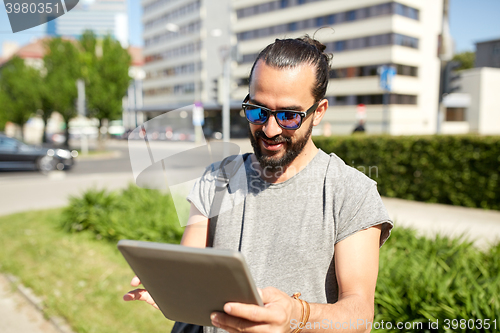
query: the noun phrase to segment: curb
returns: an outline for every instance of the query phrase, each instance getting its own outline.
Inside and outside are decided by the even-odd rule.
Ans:
[[[40,313],[45,314],[43,307],[43,302],[40,298],[35,295],[31,289],[26,287],[22,284],[18,278],[10,274],[3,274],[6,278],[28,302],[32,304]],[[62,317],[54,316],[48,318],[49,322],[55,327],[55,329],[61,333],[75,333],[68,324]]]
[[[109,151],[111,152],[106,152],[101,154],[89,155],[83,155],[79,154],[75,159],[75,161],[94,160],[111,159],[118,158],[122,156],[122,153],[119,151]]]

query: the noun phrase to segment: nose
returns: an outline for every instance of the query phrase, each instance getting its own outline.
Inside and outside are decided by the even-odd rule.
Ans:
[[[268,120],[264,125],[262,129],[268,138],[272,138],[282,133],[282,129],[278,124],[274,115],[271,115]]]

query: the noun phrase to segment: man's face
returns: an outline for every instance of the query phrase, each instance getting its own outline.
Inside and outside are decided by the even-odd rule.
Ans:
[[[315,71],[311,65],[305,64],[292,68],[281,69],[268,66],[263,61],[259,61],[255,66],[250,87],[250,98],[249,103],[266,107],[272,110],[286,110],[305,111],[311,107],[315,102],[312,92],[312,88],[315,81]],[[274,170],[287,166],[300,154],[310,138],[313,125],[313,113],[303,120],[301,127],[296,130],[287,130],[280,127],[273,116],[269,117],[268,121],[262,125],[249,124],[250,139],[256,156],[262,168],[267,168]]]

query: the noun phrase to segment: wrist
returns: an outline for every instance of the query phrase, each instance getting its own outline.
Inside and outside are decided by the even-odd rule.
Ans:
[[[310,314],[310,308],[309,304],[305,301],[300,299],[299,298],[301,294],[300,292],[296,293],[291,297],[300,303],[300,318],[297,323],[297,325],[290,325],[292,329],[292,333],[300,333],[306,325],[308,321]],[[297,302],[294,303],[297,305]],[[295,307],[298,308],[298,306]]]
[[[301,301],[297,299],[293,298],[292,299],[292,311],[290,321],[291,322],[287,323],[288,327],[290,328],[289,332],[294,332],[299,326],[299,324],[302,328],[303,323],[301,323],[301,320],[303,320],[303,310]]]

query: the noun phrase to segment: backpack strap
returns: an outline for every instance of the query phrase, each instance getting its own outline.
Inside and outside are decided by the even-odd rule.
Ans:
[[[214,199],[212,203],[209,216],[213,216],[209,219],[207,237],[207,247],[212,247],[218,218],[224,195],[227,191],[227,187],[231,178],[236,174],[240,167],[246,160],[251,153],[245,153],[240,160],[235,161],[239,155],[233,155],[225,158],[221,163],[218,170],[215,183],[216,187],[215,192]]]

